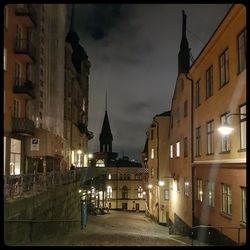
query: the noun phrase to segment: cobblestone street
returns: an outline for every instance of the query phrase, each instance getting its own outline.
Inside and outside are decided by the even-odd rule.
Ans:
[[[88,217],[88,226],[82,230],[80,229],[56,239],[49,239],[51,240],[30,243],[29,245],[39,246],[43,245],[50,246],[187,246],[190,245],[181,240],[174,239],[174,237],[169,235],[168,228],[157,224],[150,219],[146,217],[144,213],[140,213],[117,211],[110,211],[109,214]]]

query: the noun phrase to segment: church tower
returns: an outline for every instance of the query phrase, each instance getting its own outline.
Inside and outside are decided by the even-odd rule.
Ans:
[[[107,153],[111,154],[112,152],[112,145],[113,137],[112,135],[110,126],[108,117],[107,106],[107,92],[106,94],[106,101],[105,114],[103,123],[101,133],[99,137],[100,145],[100,152]]]
[[[184,11],[182,11],[182,37],[180,46],[180,50],[178,56],[178,74],[182,73],[186,74],[188,72],[190,65],[190,51],[188,43],[186,36],[186,18],[187,18]]]

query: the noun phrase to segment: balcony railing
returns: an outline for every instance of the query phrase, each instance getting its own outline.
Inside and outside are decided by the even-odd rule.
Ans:
[[[14,77],[13,92],[13,93],[20,94],[24,94],[24,98],[28,99],[33,98],[35,98],[35,93],[34,84],[29,80],[22,78],[16,77],[15,79]]]
[[[16,16],[20,16],[30,18],[30,19],[35,26],[36,24],[37,17],[35,9],[33,8],[31,4],[18,4],[16,5],[15,14]]]
[[[27,55],[28,56],[33,60],[31,61],[35,61],[35,49],[31,42],[27,39],[16,39],[15,42],[15,54]]]
[[[33,121],[28,119],[29,118],[19,118],[13,117],[12,120],[12,133],[17,133],[22,135],[29,136],[34,135],[35,126]]]
[[[81,180],[82,176],[82,168],[78,168],[80,169],[71,170],[62,173],[60,172],[50,172],[46,174],[40,173],[34,174],[14,175],[4,176],[4,196],[5,200],[24,197],[36,195],[37,194],[54,188],[58,188],[58,186],[69,184]]]

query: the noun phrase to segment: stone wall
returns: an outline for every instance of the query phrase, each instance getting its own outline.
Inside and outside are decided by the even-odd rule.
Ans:
[[[17,245],[24,242],[46,238],[54,237],[54,236],[65,233],[78,227],[80,228],[80,197],[78,192],[79,186],[79,182],[78,182],[56,187],[55,188],[32,197],[23,198],[18,200],[5,202],[4,207],[4,240],[6,245]]]

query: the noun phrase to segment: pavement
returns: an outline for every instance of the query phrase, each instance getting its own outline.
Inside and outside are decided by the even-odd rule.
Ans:
[[[27,246],[190,246],[191,242],[190,238],[173,235],[169,235],[169,231],[168,227],[160,225],[150,219],[143,213],[120,211],[115,211],[111,210],[109,214],[95,216],[93,215],[88,215],[88,220],[87,227],[82,230],[77,229],[65,235],[53,239],[43,240],[25,244]]]

